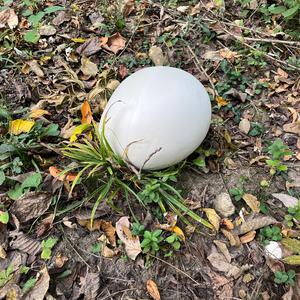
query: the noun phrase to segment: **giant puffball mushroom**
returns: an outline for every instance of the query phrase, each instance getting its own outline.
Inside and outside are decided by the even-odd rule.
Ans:
[[[183,160],[199,146],[207,134],[210,125],[211,115],[211,106],[209,97],[203,85],[192,75],[180,69],[169,67],[158,66],[141,69],[124,80],[117,88],[112,95],[103,113],[100,123],[100,132],[102,132],[102,126],[104,121],[104,133],[107,140],[114,152],[124,159],[128,161],[138,169],[155,170],[166,168]]]

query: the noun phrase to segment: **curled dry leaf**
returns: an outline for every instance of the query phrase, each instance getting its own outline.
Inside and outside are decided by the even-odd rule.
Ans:
[[[9,8],[6,9],[1,11],[0,12],[0,29],[3,28],[5,28],[7,25],[10,29],[14,29],[18,24],[18,17],[13,9]]]
[[[258,213],[260,210],[260,203],[254,195],[246,193],[246,194],[243,195],[243,199],[246,203],[251,209],[254,212]]]
[[[28,117],[34,119],[39,118],[45,115],[51,115],[47,110],[36,108],[35,108],[30,111],[32,112],[30,112]]]
[[[119,220],[116,224],[116,230],[117,234],[120,239],[125,245],[125,250],[129,258],[133,259],[134,261],[137,256],[142,250],[140,244],[139,236],[133,237],[131,233],[130,228],[129,218],[127,217],[123,217],[119,219]]]
[[[124,49],[126,44],[126,39],[119,34],[118,32],[107,38],[101,38],[101,44],[103,48],[114,53],[115,54],[117,54],[119,51]]]
[[[21,119],[17,119],[12,121],[11,120],[9,127],[9,131],[11,134],[18,135],[22,133],[26,133],[30,132],[33,127],[35,124],[35,122],[33,121],[25,120]]]
[[[214,240],[214,243],[217,247],[219,251],[223,254],[229,264],[231,261],[231,256],[225,243],[218,240]]]
[[[283,129],[285,132],[297,134],[300,136],[300,122],[298,121],[296,122],[283,125]]]
[[[80,55],[90,56],[98,52],[102,49],[102,44],[99,38],[97,37],[93,37],[77,48],[76,52]]]
[[[228,219],[226,219],[226,218],[222,220],[222,225],[224,225],[228,230],[232,230],[234,227],[234,225],[232,221]]]
[[[49,207],[51,203],[52,198],[51,194],[46,193],[42,192],[30,192],[25,194],[21,197],[21,198],[16,201],[15,200],[10,208],[10,209],[15,215],[21,223],[26,222],[32,219],[40,216],[45,212],[46,212]]]
[[[235,234],[234,234],[230,231],[223,229],[221,229],[222,232],[227,239],[228,239],[231,246],[236,246],[236,247],[240,246],[241,243],[239,237]]]
[[[37,75],[39,77],[44,77],[44,73],[39,64],[36,60],[32,60],[25,63],[28,65],[29,65],[31,71]]]
[[[285,207],[293,207],[297,205],[298,203],[298,199],[292,196],[286,194],[280,193],[275,193],[271,195],[273,196],[273,197],[279,200],[283,203]]]
[[[81,123],[84,124],[91,124],[92,120],[93,120],[91,108],[88,101],[85,100],[81,107],[81,112],[82,116]]]
[[[74,181],[77,175],[76,174],[66,173],[68,174],[63,174],[61,175],[62,170],[59,169],[54,166],[50,166],[52,167],[49,167],[49,173],[55,178],[61,181]]]
[[[276,219],[273,218],[273,217],[260,214],[259,214],[255,216],[251,215],[247,218],[247,220],[239,226],[233,229],[232,232],[237,235],[241,235],[251,231],[254,231],[263,227],[273,224],[277,223]]]
[[[36,283],[22,299],[27,300],[43,300],[49,288],[50,277],[49,275],[46,267],[45,267],[38,273],[37,277],[38,279]]]
[[[256,233],[256,231],[251,231],[246,234],[240,237],[240,240],[242,244],[248,243],[252,241],[253,240],[254,240]]]
[[[153,280],[149,279],[147,282],[147,290],[151,297],[155,300],[159,300],[161,299],[160,294],[158,288],[156,284]]]
[[[212,224],[216,231],[218,231],[220,226],[220,218],[214,209],[208,208],[204,208],[203,210],[205,213],[210,223]]]
[[[95,63],[91,62],[89,58],[85,56],[84,55],[81,59],[81,67],[80,69],[84,75],[89,76],[96,76],[98,72],[98,67]]]
[[[54,260],[55,264],[55,266],[58,268],[62,268],[64,266],[65,262],[69,261],[68,260],[68,257],[63,254],[59,253],[55,256]]]
[[[162,49],[160,47],[156,46],[152,46],[149,50],[149,58],[151,59],[155,66],[162,66],[166,64],[167,64],[167,60],[163,53]]]
[[[133,0],[125,0],[123,6],[122,11],[123,15],[125,18],[129,16],[135,9],[135,1]]]
[[[10,245],[11,249],[15,249],[23,252],[33,256],[37,255],[41,250],[41,243],[37,240],[33,239],[22,232],[14,233],[16,232],[11,232],[9,236],[13,239],[10,243]]]

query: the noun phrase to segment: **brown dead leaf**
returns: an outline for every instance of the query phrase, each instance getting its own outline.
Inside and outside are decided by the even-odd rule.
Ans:
[[[238,53],[227,48],[224,48],[220,50],[219,51],[221,57],[226,59],[232,62],[235,58],[239,57]]]
[[[155,66],[162,66],[167,64],[168,62],[166,58],[163,53],[162,49],[160,47],[156,46],[152,46],[149,50],[149,52],[148,54],[150,59],[151,59]]]
[[[293,207],[297,205],[298,201],[298,199],[294,197],[287,194],[279,193],[274,193],[271,195],[283,203],[285,207]]]
[[[160,294],[158,288],[156,284],[153,280],[149,279],[147,282],[147,290],[151,297],[155,300],[159,300],[161,299]]]
[[[50,215],[42,220],[41,224],[37,227],[36,231],[37,237],[39,237],[43,235],[51,228],[52,228],[52,224],[54,220],[54,214],[50,214]]]
[[[7,255],[5,250],[0,244],[0,258],[2,259],[6,259]]]
[[[81,65],[80,69],[84,75],[89,76],[96,76],[98,72],[98,66],[94,63],[87,57],[86,56],[82,56],[81,61]]]
[[[219,251],[223,254],[229,264],[231,261],[231,256],[225,243],[218,240],[214,240],[214,243],[217,247]]]
[[[237,235],[241,235],[247,233],[251,231],[254,231],[263,227],[277,223],[276,219],[273,218],[273,217],[260,214],[256,215],[256,216],[252,214],[247,217],[246,221],[239,226],[234,228],[232,231],[233,233]]]
[[[227,95],[232,96],[232,97],[240,100],[241,102],[245,102],[246,100],[247,94],[240,91],[234,88],[231,88],[230,90],[225,93],[225,95]]]
[[[80,55],[90,56],[98,52],[102,49],[102,44],[101,40],[97,37],[93,37],[77,48],[76,52]]]
[[[216,231],[218,231],[220,226],[220,219],[221,219],[218,215],[214,209],[208,208],[204,208],[203,210],[205,213],[210,223],[212,224]]]
[[[118,253],[118,251],[117,250],[113,250],[109,248],[109,247],[105,245],[105,247],[104,245],[101,251],[101,254],[102,256],[107,258],[111,258],[117,255]]]
[[[291,112],[292,116],[292,123],[294,123],[298,120],[299,116],[298,112],[296,111],[297,110],[291,107],[288,107],[288,110]]]
[[[23,299],[24,300],[43,300],[47,292],[49,287],[50,277],[47,270],[47,267],[43,267],[43,269],[38,273],[37,277],[38,279],[36,283],[28,292]]]
[[[82,116],[81,123],[84,124],[91,124],[92,120],[93,120],[91,108],[88,101],[85,100],[83,104],[82,103],[81,112]]]
[[[248,134],[250,130],[251,126],[251,125],[248,119],[241,119],[240,124],[239,122],[239,127],[240,131],[246,134]]]
[[[232,230],[234,227],[234,225],[231,220],[224,218],[226,219],[223,219],[221,224],[225,226],[228,230]]]
[[[68,121],[65,126],[61,129],[60,136],[66,139],[70,139],[70,137],[71,137],[74,130],[76,126],[74,124],[73,126],[73,121],[70,117],[68,120]]]
[[[1,11],[0,12],[0,29],[3,28],[5,28],[7,25],[10,29],[14,29],[18,24],[18,17],[13,9],[9,8],[6,9]]]
[[[107,38],[102,39],[102,47],[107,50],[112,52],[116,55],[119,51],[124,49],[126,44],[126,39],[119,34],[118,32]]]
[[[38,61],[34,60],[32,60],[25,63],[28,64],[30,66],[30,70],[34,73],[39,77],[44,77],[44,73],[39,64]]]
[[[61,181],[74,181],[77,175],[78,174],[65,173],[67,174],[59,174],[63,171],[54,166],[50,166],[52,167],[49,167],[49,173],[55,178]]]
[[[221,56],[219,51],[215,51],[209,50],[205,52],[202,56],[203,59],[212,61],[219,62],[223,60],[224,58]]]
[[[240,240],[242,244],[248,243],[252,241],[255,237],[256,233],[256,231],[251,231],[246,234],[240,237]]]
[[[280,68],[277,69],[277,74],[282,77],[287,78],[288,78],[288,73],[287,73],[283,70]]]
[[[30,112],[28,117],[34,119],[39,118],[45,115],[51,115],[47,110],[36,108],[35,108],[30,111],[32,112]]]
[[[46,193],[42,192],[29,192],[25,194],[21,197],[21,198],[16,201],[15,200],[10,208],[10,209],[16,216],[21,223],[26,222],[34,218],[39,217],[45,212],[46,212],[49,207],[51,203],[52,198],[51,194]]]
[[[64,265],[67,260],[68,262],[68,257],[61,253],[58,253],[55,257],[54,259],[55,265],[57,268],[62,268]]]
[[[300,137],[300,123],[298,120],[297,122],[286,124],[283,125],[283,130],[286,132],[298,134]]]
[[[260,203],[254,195],[246,193],[246,194],[243,195],[243,199],[246,203],[251,209],[254,212],[258,213],[260,210]]]
[[[236,247],[240,246],[241,243],[239,238],[238,236],[234,234],[230,231],[223,229],[221,229],[222,232],[227,239],[228,239],[231,246],[236,246]]]
[[[129,218],[127,217],[123,217],[119,219],[119,220],[116,224],[116,231],[118,236],[125,246],[125,250],[129,258],[133,259],[134,261],[137,256],[142,250],[140,245],[140,241],[138,236],[134,237],[133,236],[129,236],[128,231],[129,230],[130,232],[130,225]]]
[[[122,79],[124,79],[128,74],[128,70],[126,66],[122,64],[119,66],[119,71],[118,71],[121,78]]]
[[[78,224],[92,232],[93,231],[100,230],[103,220],[98,220],[100,219],[95,220],[94,219],[92,225],[90,219],[77,219]]]
[[[102,221],[101,228],[101,229],[105,234],[109,241],[112,246],[115,247],[116,245],[116,235],[115,237],[116,230],[111,223],[112,222]]]
[[[126,18],[127,17],[135,10],[135,1],[133,0],[125,0],[123,4],[122,12],[124,17]]]

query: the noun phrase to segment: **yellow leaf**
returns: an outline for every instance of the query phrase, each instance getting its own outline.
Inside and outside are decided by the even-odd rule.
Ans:
[[[258,213],[260,210],[260,203],[254,195],[250,194],[244,194],[243,197],[243,199],[246,203],[251,209],[254,212]]]
[[[230,101],[228,101],[220,96],[216,96],[216,101],[219,107],[225,106],[230,103],[228,102]]]
[[[83,43],[87,40],[85,39],[80,37],[78,38],[72,38],[71,40],[76,43]]]
[[[174,226],[172,230],[182,241],[185,241],[185,236],[182,230],[178,226]]]
[[[204,208],[203,210],[205,213],[210,223],[212,224],[216,231],[218,231],[220,226],[220,218],[214,209],[208,208]]]
[[[296,239],[288,238],[286,238],[282,240],[282,242],[283,246],[294,253],[300,254],[300,241]]]
[[[9,131],[11,134],[18,135],[22,133],[26,133],[30,132],[35,123],[34,121],[30,121],[21,119],[17,119],[10,122]]]
[[[292,265],[300,265],[300,255],[293,255],[291,256],[286,257],[282,260],[287,264]]]
[[[76,126],[74,129],[70,138],[70,142],[73,142],[77,140],[77,135],[78,135],[82,133],[86,130],[90,128],[91,125],[89,124],[83,124]]]
[[[29,117],[29,118],[33,118],[32,119],[38,118],[44,115],[50,115],[50,114],[47,110],[39,109],[34,109],[30,112]]]

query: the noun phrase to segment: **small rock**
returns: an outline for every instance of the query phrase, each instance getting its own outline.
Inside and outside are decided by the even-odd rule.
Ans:
[[[214,205],[217,212],[224,217],[228,217],[232,215],[235,211],[235,207],[233,204],[229,194],[227,193],[222,193],[218,195],[215,200]]]
[[[54,27],[50,25],[43,25],[39,30],[40,35],[43,36],[51,36],[55,34],[56,32],[56,31],[55,27]]]

